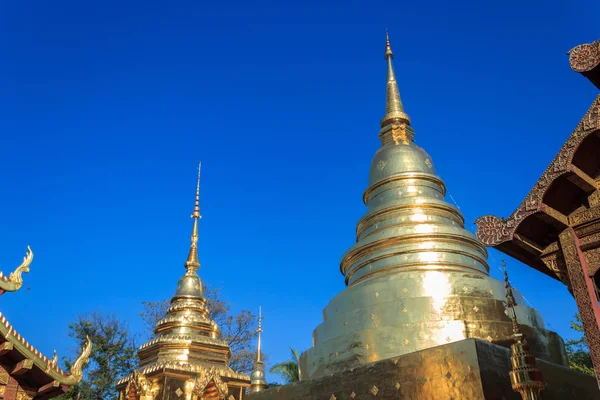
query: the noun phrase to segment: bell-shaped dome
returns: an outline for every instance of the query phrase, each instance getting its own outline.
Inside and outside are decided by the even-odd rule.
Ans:
[[[254,369],[251,374],[250,377],[251,381],[264,381],[265,379],[265,374],[263,370],[255,369]]]
[[[392,177],[397,174],[414,172],[435,175],[435,169],[429,155],[420,147],[412,143],[400,146],[394,144],[394,142],[390,142],[379,149],[372,160],[369,177],[369,186],[375,185]]]
[[[188,298],[203,298],[203,289],[202,282],[196,271],[192,270],[188,270],[179,280],[177,290],[175,294],[175,298],[183,297]]]

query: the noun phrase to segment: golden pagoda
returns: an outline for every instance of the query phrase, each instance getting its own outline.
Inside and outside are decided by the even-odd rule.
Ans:
[[[199,164],[195,206],[192,216],[193,222],[190,250],[185,265],[186,272],[179,281],[177,289],[164,318],[158,322],[154,331],[154,338],[140,347],[138,353],[140,367],[131,375],[118,382],[119,400],[215,400],[219,399],[242,400],[250,383],[248,375],[233,371],[228,365],[231,352],[228,344],[219,338],[217,323],[209,318],[209,311],[206,306],[207,301],[203,296],[202,282],[197,272],[200,267],[197,248],[198,238],[198,222],[201,217],[199,204],[200,188],[200,166]]]
[[[522,395],[522,400],[542,400],[540,393],[545,387],[545,383],[541,371],[536,368],[536,361],[529,351],[529,346],[525,336],[520,330],[515,309],[517,305],[509,279],[505,264],[504,274],[506,297],[506,305],[512,319],[514,343],[511,346],[511,361],[512,369],[509,373],[512,387],[514,391]]]
[[[367,364],[471,338],[505,344],[512,340],[512,322],[504,309],[504,284],[490,277],[486,248],[473,234],[465,229],[463,216],[459,210],[444,200],[447,188],[436,172],[430,156],[413,141],[415,133],[402,103],[392,62],[393,53],[386,34],[385,59],[387,63],[387,79],[386,112],[380,124],[379,138],[381,142],[371,164],[368,186],[362,198],[369,211],[357,222],[356,243],[343,255],[340,267],[347,287],[331,300],[323,312],[323,321],[313,332],[313,346],[300,357],[301,380],[319,378]],[[517,312],[522,329],[527,333],[532,353],[536,356],[562,365],[566,363],[562,339],[552,332],[545,330],[540,313],[523,305]]]

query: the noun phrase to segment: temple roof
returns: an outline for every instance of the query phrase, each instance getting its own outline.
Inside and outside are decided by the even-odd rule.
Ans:
[[[577,231],[585,228],[586,215],[597,212],[599,200],[597,179],[600,175],[600,159],[597,152],[600,147],[600,96],[598,96],[548,167],[522,202],[508,218],[502,218],[491,215],[482,216],[476,220],[478,237],[485,245],[494,247],[528,265],[554,278],[559,279],[558,275],[543,262],[540,257],[553,250],[559,234],[568,226],[574,227]]]
[[[20,385],[30,391],[34,388],[37,392],[36,400],[54,397],[65,392],[67,388],[80,382],[83,374],[82,369],[88,361],[92,347],[91,342],[88,337],[81,354],[71,367],[68,373],[58,366],[58,358],[49,359],[33,346],[11,326],[7,319],[0,312],[0,363],[9,374],[17,379]],[[18,290],[22,285],[21,272],[29,272],[29,266],[33,259],[33,253],[29,247],[28,251],[21,265],[6,279],[3,275],[0,279],[1,294],[5,292]]]

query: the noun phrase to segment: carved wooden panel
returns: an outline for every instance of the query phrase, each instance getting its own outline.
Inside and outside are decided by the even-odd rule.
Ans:
[[[600,376],[600,329],[597,314],[598,304],[597,299],[593,298],[588,285],[588,279],[585,272],[586,270],[585,259],[579,249],[578,239],[572,228],[568,228],[559,235],[560,243],[565,260],[571,284],[571,289],[576,301],[593,362],[596,376]]]

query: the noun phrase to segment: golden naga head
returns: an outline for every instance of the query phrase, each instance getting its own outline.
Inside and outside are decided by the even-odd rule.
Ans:
[[[83,369],[89,361],[89,357],[91,353],[92,349],[92,343],[89,337],[90,336],[86,336],[86,341],[83,347],[82,352],[75,362],[73,364],[70,369],[70,375],[76,378],[77,382],[81,381],[83,374]]]
[[[30,272],[30,265],[33,259],[33,253],[30,247],[28,246],[28,250],[26,254],[23,259],[23,261],[9,276],[7,282],[10,285],[7,287],[1,287],[6,291],[14,291],[18,290],[22,287],[23,283],[22,274]]]

